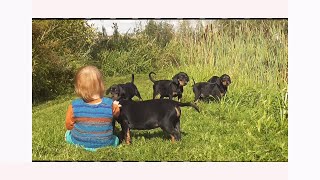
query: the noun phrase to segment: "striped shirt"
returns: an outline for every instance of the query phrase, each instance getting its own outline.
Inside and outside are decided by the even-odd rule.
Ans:
[[[79,99],[73,100],[71,105],[69,107],[67,112],[66,125],[67,129],[71,130],[71,137],[72,141],[76,144],[81,145],[87,148],[97,148],[114,144],[113,132],[112,119],[115,114],[118,115],[119,113],[119,107],[113,107],[113,103],[112,99],[108,98],[102,98],[98,104],[86,103],[83,99]]]

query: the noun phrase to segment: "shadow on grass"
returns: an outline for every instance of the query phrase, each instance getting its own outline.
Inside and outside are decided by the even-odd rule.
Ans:
[[[164,139],[171,139],[170,135],[168,133],[164,132],[161,130],[151,132],[149,131],[144,130],[140,131],[138,130],[131,130],[130,133],[131,133],[131,137],[138,138],[136,139],[142,138],[142,137],[146,139],[150,139],[162,137]],[[121,134],[121,130],[117,129],[116,128],[115,135],[119,137],[120,140],[124,139],[123,138]],[[185,132],[181,132],[181,136],[185,136],[188,134]]]
[[[144,137],[145,139],[149,139],[161,137],[164,139],[169,139],[171,138],[169,134],[162,131],[148,132],[140,132],[136,130],[135,131],[131,131],[131,136],[137,138]],[[184,132],[181,132],[181,136],[184,136],[188,134]]]

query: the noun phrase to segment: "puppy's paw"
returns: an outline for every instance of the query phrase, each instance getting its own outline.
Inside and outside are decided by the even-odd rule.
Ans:
[[[122,107],[120,103],[119,105],[119,101],[113,101],[113,104],[119,106],[117,107]]]

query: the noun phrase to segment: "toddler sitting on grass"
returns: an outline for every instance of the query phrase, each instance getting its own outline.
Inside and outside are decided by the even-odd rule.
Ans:
[[[120,109],[121,105],[109,98],[103,97],[105,92],[105,88],[102,74],[95,66],[86,66],[81,68],[80,68],[76,74],[75,81],[75,89],[76,93],[80,98],[73,100],[69,106],[66,115],[66,126],[67,130],[65,134],[65,139],[68,143],[83,147],[84,148],[89,151],[95,151],[99,148],[107,146],[115,146],[119,145],[119,140],[117,136],[113,135],[113,117],[118,117],[120,113]]]

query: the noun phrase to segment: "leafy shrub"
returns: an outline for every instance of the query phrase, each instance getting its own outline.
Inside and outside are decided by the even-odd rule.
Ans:
[[[75,71],[80,67],[88,62],[87,49],[93,44],[94,32],[92,28],[86,24],[86,21],[80,20],[33,20],[32,23],[32,89],[33,103],[53,98],[61,94],[68,92],[72,88],[73,84],[72,82]]]

